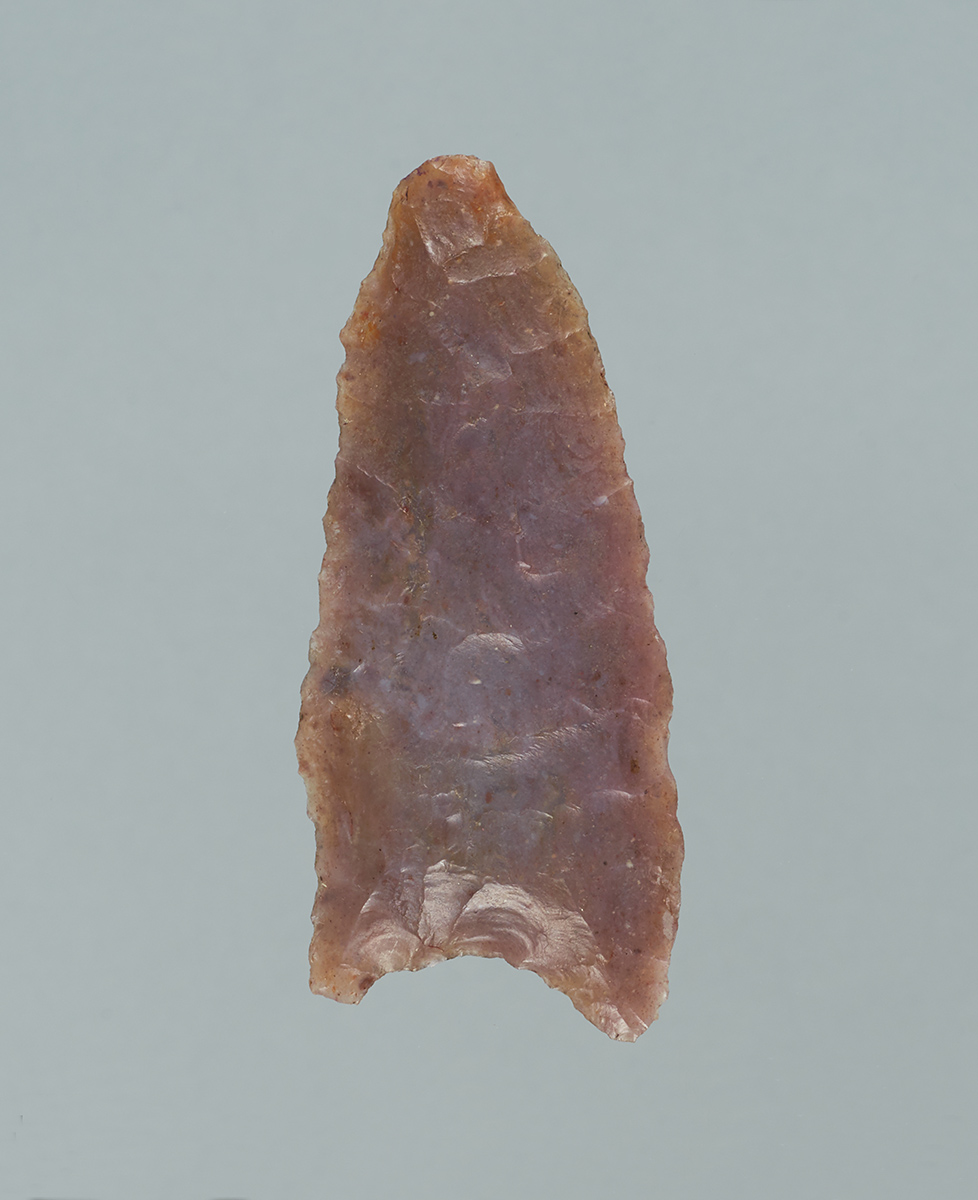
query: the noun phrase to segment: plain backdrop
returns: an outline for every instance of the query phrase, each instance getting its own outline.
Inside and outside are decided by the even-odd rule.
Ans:
[[[268,2],[39,0],[0,4],[0,637],[0,1195],[6,1200],[318,1200],[323,1197],[741,1200],[971,1199],[976,1185],[976,510],[978,5],[894,0]],[[671,751],[689,852],[670,997],[659,1020],[635,1046],[610,1043],[534,975],[474,958],[384,979],[358,1009],[335,1005],[306,990],[314,843],[292,749],[335,451],[338,332],[377,253],[392,187],[427,157],[451,151],[491,158],[519,208],[556,249],[587,303],[614,392],[651,547],[650,579],[677,689]]]

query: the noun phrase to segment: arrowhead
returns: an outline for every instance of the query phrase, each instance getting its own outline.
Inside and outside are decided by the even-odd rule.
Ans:
[[[551,248],[515,209],[490,162],[454,155],[431,160],[401,182],[394,195],[382,249],[342,336],[348,355],[339,376],[340,447],[325,522],[328,546],[320,578],[321,622],[313,637],[296,747],[317,832],[319,889],[313,914],[312,988],[355,1004],[378,976],[464,954],[500,956],[562,990],[588,1019],[615,1039],[634,1040],[654,1018],[666,991],[666,974],[678,913],[682,842],[666,748],[672,691],[645,577],[649,557],[610,391],[580,298]]]

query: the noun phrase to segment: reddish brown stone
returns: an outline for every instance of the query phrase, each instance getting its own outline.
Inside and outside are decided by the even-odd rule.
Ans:
[[[328,546],[320,577],[321,623],[313,636],[297,744],[318,845],[311,988],[354,1004],[380,975],[464,954],[500,956],[562,990],[588,1019],[615,1039],[633,1040],[649,1025],[663,999],[678,910],[682,844],[666,750],[672,687],[645,580],[648,554],[613,402],[581,301],[551,248],[517,212],[490,163],[462,156],[433,159],[402,181],[394,195],[381,252],[341,337],[348,354],[339,378],[340,446],[325,524]]]

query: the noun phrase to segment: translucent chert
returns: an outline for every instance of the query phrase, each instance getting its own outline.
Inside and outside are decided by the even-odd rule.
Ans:
[[[297,744],[318,846],[311,985],[316,992],[355,1004],[380,975],[464,954],[502,957],[565,992],[585,1016],[614,1039],[633,1040],[646,1029],[666,994],[668,961],[676,929],[682,844],[666,750],[672,689],[645,579],[649,556],[615,411],[583,304],[552,249],[519,214],[487,161],[455,156],[433,159],[402,181],[394,195],[382,249],[341,337],[348,356],[338,378],[339,452],[325,520],[327,547],[320,578],[321,623],[313,635]]]

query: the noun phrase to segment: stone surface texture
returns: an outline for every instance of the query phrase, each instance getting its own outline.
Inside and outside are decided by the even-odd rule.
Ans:
[[[313,912],[311,987],[323,995],[355,1004],[380,975],[465,954],[496,956],[537,973],[613,1039],[634,1040],[654,1018],[667,989],[667,967],[677,922],[682,841],[666,751],[672,689],[645,579],[649,557],[615,411],[583,304],[552,249],[515,209],[491,164],[468,156],[431,159],[395,190],[382,249],[341,337],[348,355],[338,378],[339,450],[325,524],[327,548],[320,578],[321,623],[313,635],[296,747],[316,829],[319,888]]]

